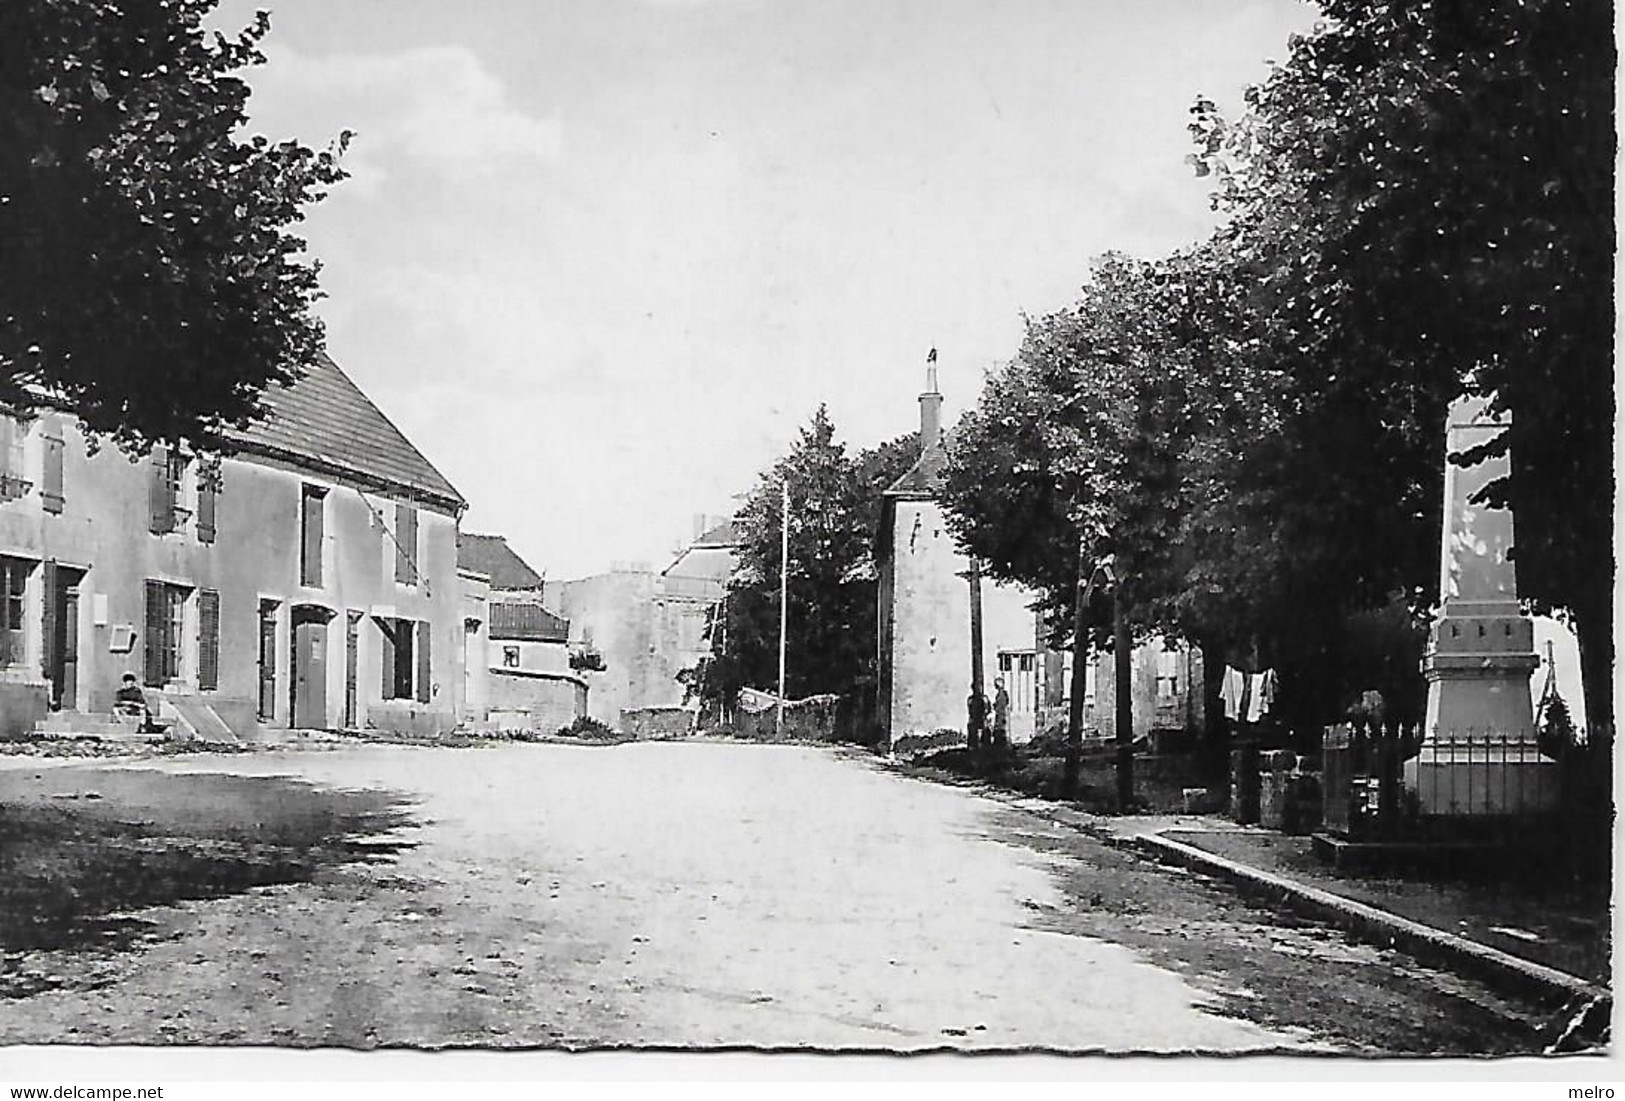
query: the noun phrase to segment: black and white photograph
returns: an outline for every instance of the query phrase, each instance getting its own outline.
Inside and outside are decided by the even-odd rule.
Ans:
[[[269,1080],[345,1052],[349,1077],[424,1080],[464,1053],[519,1076],[673,1064],[704,1075],[732,1056],[768,1076],[822,1072],[1195,1075],[1199,1066],[1356,1082],[1369,1070],[1588,1084],[1620,1079],[1611,1057],[1615,694],[1616,28],[1606,0],[0,0],[0,1084],[143,1098],[205,1058],[215,1079]]]

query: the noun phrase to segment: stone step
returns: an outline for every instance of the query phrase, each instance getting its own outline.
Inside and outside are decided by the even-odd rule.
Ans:
[[[107,714],[75,712],[56,712],[35,723],[35,731],[45,737],[58,738],[95,738],[105,740],[145,740],[155,735],[139,731],[138,724],[122,722]]]

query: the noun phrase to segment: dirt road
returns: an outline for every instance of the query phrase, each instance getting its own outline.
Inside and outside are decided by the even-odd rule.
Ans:
[[[1528,1050],[1525,1011],[1473,985],[1244,904],[1224,888],[1128,856],[1034,814],[958,789],[901,777],[860,754],[805,747],[659,743],[600,748],[517,745],[463,750],[374,747],[44,769],[12,760],[0,774],[16,791],[145,831],[135,853],[232,846],[233,863],[211,863],[215,897],[186,900],[145,897],[113,927],[78,927],[77,938],[4,944],[0,1042],[552,1046],[648,1045],[926,1049],[1043,1048],[1098,1051],[1277,1050],[1445,1052]],[[299,810],[301,828],[265,839],[281,812],[358,789],[371,793],[362,812]],[[202,825],[246,804],[257,832],[216,841]]]

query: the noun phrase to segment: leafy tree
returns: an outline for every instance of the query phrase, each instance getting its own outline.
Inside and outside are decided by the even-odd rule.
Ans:
[[[1311,729],[1336,717],[1369,670],[1386,668],[1361,617],[1367,609],[1386,607],[1422,562],[1436,564],[1437,501],[1392,475],[1381,448],[1354,448],[1318,415],[1338,412],[1369,424],[1369,416],[1303,391],[1251,311],[1249,281],[1223,239],[1152,263],[1106,257],[1072,309],[1033,321],[1014,361],[990,378],[979,402],[958,427],[946,474],[949,513],[960,537],[995,573],[1045,590],[1057,638],[1065,636],[1078,580],[1109,552],[1135,629],[1184,636],[1203,650],[1210,735],[1218,739],[1217,679],[1227,661],[1259,660],[1285,673],[1276,715],[1295,729]],[[1408,528],[1385,514],[1413,497],[1427,504]],[[1093,609],[1097,641],[1103,641],[1102,609]],[[1326,494],[1321,487],[1342,482],[1342,494]]]
[[[789,452],[761,475],[735,519],[741,533],[740,559],[725,600],[725,646],[704,672],[702,695],[726,700],[746,685],[776,691],[778,670],[779,592],[781,573],[781,487],[787,483],[790,490],[787,695],[793,698],[822,693],[844,694],[873,679],[875,658],[876,586],[871,554],[879,522],[881,493],[908,469],[918,453],[912,434],[849,457],[824,406],[820,406]]]
[[[1045,591],[1053,632],[1082,646],[1084,624],[1092,619],[1097,642],[1107,626],[1099,608],[1080,609],[1074,604],[1084,581],[1110,554],[1117,582],[1112,598],[1139,630],[1190,631],[1192,618],[1173,596],[1174,579],[1186,564],[1176,537],[1195,482],[1188,468],[1217,406],[1207,392],[1213,379],[1195,372],[1196,358],[1172,321],[1183,286],[1171,278],[1176,268],[1109,256],[1100,261],[1075,308],[1031,322],[1016,360],[989,379],[978,403],[959,423],[945,474],[945,501],[956,536],[995,574]],[[1081,731],[1075,710],[1069,739],[1068,784],[1072,782]]]
[[[291,379],[322,347],[322,327],[311,309],[318,292],[317,268],[289,228],[344,175],[336,160],[350,135],[320,153],[294,142],[240,137],[249,89],[236,73],[264,60],[257,45],[269,29],[265,13],[236,37],[205,34],[201,24],[216,0],[10,0],[0,7],[0,247],[8,272],[0,287],[0,404],[27,408],[41,388],[67,401],[92,432],[110,434],[130,448],[158,438],[217,445],[220,430],[248,422],[266,385]]]
[[[1326,24],[1292,41],[1288,59],[1248,95],[1243,116],[1228,121],[1205,99],[1193,109],[1198,171],[1214,175],[1231,245],[1258,277],[1251,307],[1278,347],[1296,351],[1285,363],[1307,405],[1292,437],[1297,453],[1372,456],[1345,468],[1321,460],[1302,467],[1332,499],[1365,500],[1373,467],[1395,494],[1392,507],[1369,514],[1368,525],[1396,525],[1394,544],[1416,542],[1412,528],[1436,528],[1436,512],[1417,498],[1436,491],[1444,405],[1461,392],[1492,393],[1513,424],[1488,451],[1512,450],[1511,478],[1491,488],[1490,500],[1510,503],[1517,515],[1520,591],[1540,604],[1568,610],[1580,635],[1590,714],[1611,717],[1612,593],[1614,51],[1611,5],[1595,0],[1490,0],[1475,4],[1325,0]],[[1411,573],[1418,603],[1433,599],[1434,572],[1422,567]]]

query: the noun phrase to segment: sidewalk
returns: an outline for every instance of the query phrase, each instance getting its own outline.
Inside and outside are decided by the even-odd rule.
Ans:
[[[1059,825],[1079,830],[1112,844],[1231,883],[1243,892],[1331,924],[1369,943],[1399,948],[1426,962],[1475,976],[1505,991],[1557,1008],[1601,1007],[1604,1018],[1611,1003],[1611,916],[1607,903],[1551,909],[1550,900],[1498,893],[1481,886],[1357,876],[1320,867],[1308,839],[1237,823],[1217,815],[1160,814],[1127,816],[1103,815],[938,769],[902,768],[920,778],[979,788],[984,795],[1038,814]]]
[[[1311,850],[1310,839],[1237,824],[1215,816],[1129,816],[1078,823],[1104,839],[1218,878],[1314,917],[1328,921],[1363,939],[1402,948],[1421,958],[1467,971],[1510,990],[1556,1004],[1610,996],[1610,916],[1606,902],[1588,904],[1563,896],[1537,898],[1484,885],[1339,874],[1320,864]]]

